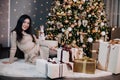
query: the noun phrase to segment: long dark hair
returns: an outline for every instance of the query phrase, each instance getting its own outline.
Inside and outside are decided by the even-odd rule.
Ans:
[[[32,34],[31,20],[30,16],[29,16],[25,14],[23,15],[18,19],[16,27],[11,31],[16,31],[17,35],[17,41],[21,42],[19,41],[21,41],[23,37],[22,30],[23,32],[22,28],[22,25],[25,19],[29,19],[30,21],[29,27],[26,31],[25,29],[25,32],[31,35],[33,39],[34,42],[33,34],[32,36],[33,32]]]

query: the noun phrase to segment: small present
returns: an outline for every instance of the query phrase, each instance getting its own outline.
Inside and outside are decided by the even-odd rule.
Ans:
[[[99,42],[96,42],[92,43],[92,51],[91,49],[92,57],[93,59],[98,60],[98,56],[99,46]]]
[[[57,57],[60,62],[72,62],[72,53],[71,49],[59,48],[57,50]]]
[[[84,58],[80,59],[75,59],[73,65],[73,72],[77,72],[90,74],[94,74],[96,69],[96,60],[89,58]]]
[[[60,62],[69,62],[69,52],[67,51],[62,51],[61,47],[60,49],[59,47],[57,50],[57,57]]]
[[[91,50],[92,56],[93,59],[98,60],[98,50]]]
[[[48,63],[48,65],[47,63],[48,69],[47,76],[52,79],[64,77],[68,75],[69,74],[68,70],[67,65],[63,63],[61,64]]]

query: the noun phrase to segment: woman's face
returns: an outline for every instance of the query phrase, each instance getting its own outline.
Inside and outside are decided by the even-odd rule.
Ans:
[[[30,25],[30,21],[27,17],[27,19],[25,19],[22,25],[22,28],[24,31],[28,29]]]

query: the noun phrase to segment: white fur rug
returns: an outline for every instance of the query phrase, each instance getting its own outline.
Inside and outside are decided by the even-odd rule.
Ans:
[[[19,60],[11,64],[5,64],[1,63],[4,61],[8,61],[8,58],[4,58],[6,59],[0,59],[0,75],[8,76],[17,77],[37,77],[46,78],[46,75],[44,75],[40,73],[36,70],[35,65],[23,62],[25,61],[23,60]],[[112,74],[113,73],[99,70],[96,70],[95,74],[91,74],[77,73],[70,72],[70,74],[66,77],[71,78],[75,78],[86,77],[91,78],[96,77],[100,77],[112,75]]]

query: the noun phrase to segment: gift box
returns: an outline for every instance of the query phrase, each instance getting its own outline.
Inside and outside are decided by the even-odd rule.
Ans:
[[[77,72],[90,74],[94,74],[96,69],[96,60],[89,58],[84,58],[80,59],[75,59],[73,65],[73,72]]]
[[[96,42],[92,43],[92,51],[91,49],[92,57],[93,59],[98,60],[98,56],[99,46],[99,42]]]
[[[40,48],[41,57],[42,59],[46,59],[47,60],[50,55],[57,55],[57,52],[53,49],[57,47],[58,47],[58,41],[48,40],[39,40]]]
[[[67,51],[62,48],[58,48],[57,51],[57,57],[60,62],[68,62],[72,61],[72,52]]]
[[[112,73],[116,74],[120,73],[120,67],[119,69],[120,65],[120,62],[119,64],[120,58],[120,43],[119,45],[117,41],[117,43],[113,41],[111,42],[112,41],[108,42],[101,42],[100,45],[99,53],[98,60],[97,68],[100,69],[112,72]]]
[[[43,59],[47,60],[49,57],[49,48],[44,46],[40,46],[40,55],[41,59]]]
[[[39,40],[40,44],[39,42],[40,46],[41,46],[50,47],[48,48],[54,47],[58,47],[58,41],[50,40]]]
[[[110,49],[109,42],[100,42],[99,47],[98,61],[97,68],[103,70],[107,70],[107,66],[110,52]]]
[[[54,61],[56,58],[54,58],[54,60],[53,61],[49,60],[48,61],[43,59],[37,59],[36,62],[36,70],[41,73],[52,79],[57,78],[59,78],[67,76],[69,74],[69,70],[70,72],[73,68],[73,63],[59,63],[58,61],[58,64],[56,60],[56,62]]]
[[[110,52],[108,64],[107,71],[109,71],[115,74],[116,74],[120,73],[120,61],[119,63],[120,59],[120,44],[113,44],[115,45],[111,45],[110,49],[111,47]]]
[[[47,64],[48,68],[47,76],[52,79],[64,77],[68,75],[69,74],[68,69],[66,64],[62,63],[63,64],[57,64],[49,63]]]

